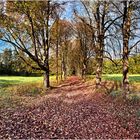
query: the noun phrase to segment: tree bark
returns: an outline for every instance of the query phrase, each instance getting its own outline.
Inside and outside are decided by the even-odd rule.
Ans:
[[[62,61],[61,63],[61,70],[60,79],[62,82],[63,78],[63,74],[62,65]]]
[[[126,94],[129,93],[129,78],[128,74],[129,68],[128,56],[126,56],[128,55],[124,56],[123,61],[123,89]]]
[[[127,1],[125,1],[123,2],[124,6],[124,11],[123,24],[122,28],[123,40],[123,89],[125,94],[128,94],[129,92],[129,79],[128,75],[129,69],[129,46],[130,30],[131,22],[132,6],[131,8],[132,4],[132,0],[131,2],[130,0],[128,5]]]
[[[99,88],[101,85],[101,80],[102,72],[103,60],[102,56],[99,56],[99,58],[96,59],[96,64],[97,62],[96,67],[96,88]],[[97,57],[98,57],[98,56],[97,56]]]
[[[124,31],[123,46],[123,89],[126,94],[129,93],[129,78],[128,74],[129,70],[129,49],[128,45],[129,41],[129,35],[128,37],[127,33],[126,29],[127,31],[126,27],[128,26],[124,25]]]
[[[103,39],[104,35],[103,32],[101,36],[100,34],[98,38],[99,38],[99,41],[96,48],[96,88],[100,88],[101,84],[102,76],[103,62],[103,58],[104,52],[103,47],[104,49],[104,37]]]
[[[86,74],[87,66],[86,61],[84,61],[82,69],[82,79],[86,80]]]
[[[48,71],[45,71],[44,76],[44,86],[45,88],[49,88],[50,86],[49,73]]]
[[[58,84],[58,74],[59,76],[58,71],[58,41],[57,39],[56,50],[56,80]]]
[[[58,78],[59,74],[58,70],[59,72],[58,68],[59,66],[58,62],[58,58],[59,48],[58,50],[59,42],[59,36],[60,38],[59,33],[59,17],[57,17],[56,25],[57,23],[56,28],[57,28],[56,31],[57,35],[56,33],[56,80],[58,85],[58,81],[59,79]]]
[[[104,29],[104,25],[105,11],[101,17],[100,12],[100,3],[97,3],[96,13],[97,21],[96,19],[97,29],[97,38],[96,51],[95,49],[96,53],[96,88],[100,88],[101,84],[102,72],[103,62],[103,58],[104,52],[103,54],[104,49],[103,51],[104,47],[104,36],[105,34]]]
[[[67,75],[66,70],[66,64],[64,59],[64,55],[62,56],[61,67],[61,80],[65,80]]]
[[[66,74],[67,76],[66,71],[66,66],[64,61],[62,66],[63,70],[63,75],[64,81],[66,78]]]

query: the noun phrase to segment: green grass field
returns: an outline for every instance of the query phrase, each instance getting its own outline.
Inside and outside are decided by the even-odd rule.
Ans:
[[[7,87],[14,85],[26,84],[31,83],[42,83],[43,81],[43,77],[31,77],[17,76],[0,76],[0,88]],[[55,79],[55,76],[51,76],[50,79],[51,81]]]
[[[113,74],[109,75],[105,75],[102,77],[106,80],[111,80],[118,81],[122,81],[122,74]],[[139,83],[140,81],[140,74],[132,74],[134,75],[129,75],[129,81],[133,83]]]
[[[43,81],[43,77],[31,77],[15,76],[0,76],[0,88],[7,87],[14,85],[26,84],[31,83],[39,83],[37,82],[42,83]],[[122,75],[120,74],[106,74],[108,75],[103,75],[103,79],[105,80],[120,81],[122,80]],[[140,74],[132,74],[134,75],[129,75],[129,78],[130,82],[139,83],[140,83]],[[96,76],[91,75],[89,76],[87,76],[91,79],[92,79]],[[51,81],[54,80],[55,80],[55,76],[51,76]]]
[[[0,87],[8,87],[8,86],[21,84],[28,83],[38,82],[42,82],[42,77],[28,77],[14,76],[0,76]]]
[[[122,81],[122,74],[105,74],[107,75],[103,75],[103,79],[105,80],[118,81]],[[140,74],[132,74],[134,75],[129,75],[129,81],[132,83],[140,83]],[[89,79],[91,79],[95,77],[95,75],[91,75],[87,76]]]

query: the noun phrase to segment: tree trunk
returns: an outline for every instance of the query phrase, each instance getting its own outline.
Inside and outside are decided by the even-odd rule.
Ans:
[[[66,68],[64,63],[63,70],[63,77],[65,81],[66,79]]]
[[[125,2],[124,0],[123,5],[124,3],[124,9],[123,24],[122,28],[123,38],[123,89],[125,94],[129,93],[129,81],[128,77],[129,65],[129,44],[130,32],[131,22],[132,6],[132,1],[129,1],[129,5],[126,0]]]
[[[44,76],[44,86],[45,88],[49,88],[50,86],[49,71],[45,71]]]
[[[56,80],[58,84],[58,41],[57,39],[56,50]]]
[[[83,63],[82,74],[82,79],[86,80],[86,73],[87,67],[86,62]]]
[[[56,79],[58,85],[58,78],[59,74],[58,69],[58,57],[59,49],[58,51],[59,41],[59,17],[56,18],[58,18],[56,23],[57,25],[56,34],[57,32],[56,43]]]
[[[61,75],[61,79],[64,79],[65,80],[67,75],[66,70],[66,65],[64,60],[64,56],[63,56],[61,64],[61,68],[62,70]]]
[[[66,65],[64,61],[63,66],[63,75],[65,81],[66,79],[67,74],[66,71]]]
[[[125,94],[129,93],[129,81],[128,77],[129,67],[129,58],[128,60],[129,56],[129,46],[128,48],[129,40],[129,33],[128,29],[126,25],[124,25],[123,32],[123,89]]]
[[[46,57],[44,61],[46,69],[45,73],[44,74],[44,84],[45,88],[49,88],[50,86],[50,74],[49,61],[49,44],[47,40],[47,47],[46,51],[47,49],[46,53]]]
[[[129,81],[128,77],[129,79],[128,75],[129,67],[128,56],[127,56],[123,58],[123,89],[125,94],[128,94],[129,92]]]
[[[101,85],[101,81],[102,71],[103,59],[102,58],[98,58],[96,61],[97,65],[96,63],[96,88],[99,88]]]
[[[63,61],[61,59],[61,73],[60,78],[62,82],[63,79]]]
[[[97,45],[98,45],[96,49],[96,88],[100,88],[101,84],[102,76],[103,60],[104,50],[103,52],[104,44],[104,35],[102,32],[102,35],[99,35],[99,41]]]
[[[102,17],[100,14],[100,6],[99,2],[97,2],[96,13],[97,21],[96,19],[97,24],[96,22],[97,26],[97,38],[96,51],[95,49],[96,53],[96,64],[97,62],[96,67],[96,88],[100,88],[101,86],[102,71],[103,63],[103,58],[104,52],[103,54],[104,50],[104,34],[105,36],[104,27],[104,23],[105,13],[103,13]]]

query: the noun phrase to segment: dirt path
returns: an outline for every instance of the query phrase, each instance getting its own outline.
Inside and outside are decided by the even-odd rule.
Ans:
[[[87,139],[92,138],[97,139],[97,138],[101,139],[105,139],[112,138],[110,139],[127,138],[140,138],[140,130],[139,132],[140,125],[140,121],[135,114],[137,108],[130,105],[118,105],[107,96],[102,94],[98,94],[93,92],[93,85],[91,84],[84,83],[76,77],[72,77],[57,88],[53,89],[54,90],[49,91],[48,95],[41,97],[39,101],[37,102],[35,106],[15,111],[1,111],[0,118],[0,139],[5,138],[19,139],[36,138],[55,138],[59,139],[63,138],[68,139],[72,139],[76,138],[81,139]]]

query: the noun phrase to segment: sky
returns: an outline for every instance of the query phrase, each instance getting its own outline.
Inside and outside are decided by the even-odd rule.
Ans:
[[[8,43],[4,42],[0,40],[0,52],[1,52],[6,48],[11,48],[11,45]]]

